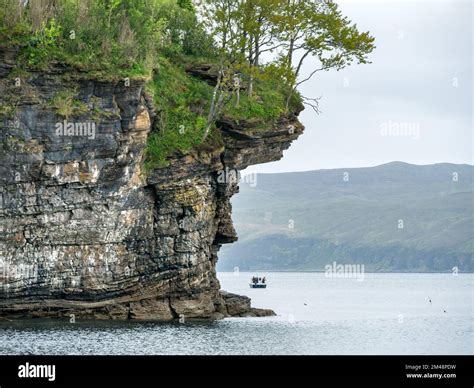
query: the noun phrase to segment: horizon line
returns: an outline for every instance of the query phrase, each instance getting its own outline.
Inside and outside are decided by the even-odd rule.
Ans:
[[[252,167],[263,165],[259,165],[251,166],[241,171],[241,175],[243,176],[255,173],[256,174],[269,174],[267,175],[276,174],[299,173],[319,171],[347,170],[355,169],[370,168],[375,168],[384,166],[392,164],[403,164],[411,166],[422,167],[434,166],[439,165],[446,165],[463,166],[474,167],[474,164],[464,163],[441,162],[425,164],[418,164],[394,160],[396,161],[387,162],[379,164],[373,165],[346,167],[322,168],[318,169],[302,170],[285,171],[269,172],[258,172],[252,171]]]

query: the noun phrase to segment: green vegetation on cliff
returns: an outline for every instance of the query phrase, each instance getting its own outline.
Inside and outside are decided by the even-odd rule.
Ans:
[[[368,63],[367,56],[374,48],[373,39],[367,32],[359,32],[354,24],[340,13],[337,4],[315,0],[257,0],[233,1],[211,0],[202,1],[180,0],[38,0],[32,1],[0,0],[0,45],[18,50],[18,71],[43,71],[56,66],[66,66],[83,76],[120,82],[130,78],[139,78],[148,82],[146,88],[154,97],[158,120],[150,137],[147,152],[147,167],[152,168],[166,164],[167,157],[176,150],[186,152],[197,147],[211,148],[221,144],[214,122],[222,116],[232,120],[253,120],[263,128],[272,126],[273,122],[282,116],[296,112],[303,102],[317,110],[317,100],[299,95],[297,87],[319,71],[338,70],[352,63]],[[191,76],[185,68],[190,64],[205,64],[212,70],[212,80]],[[58,113],[67,116],[81,107],[73,95],[56,106]],[[303,63],[313,56],[316,67],[308,74],[302,75]]]
[[[46,69],[54,63],[64,63],[78,70],[95,73],[99,76],[120,78],[130,76],[150,75],[157,57],[165,50],[172,52],[177,46],[207,54],[205,46],[211,43],[192,29],[196,27],[196,17],[192,11],[179,7],[174,1],[162,0],[108,0],[104,1],[92,0],[39,0],[22,2],[17,0],[0,0],[0,40],[6,44],[20,46],[20,65],[33,69]],[[187,32],[186,36],[179,38],[182,30]]]
[[[158,116],[157,130],[152,133],[149,138],[147,152],[147,160],[146,167],[151,168],[166,165],[166,157],[175,150],[186,152],[200,144],[207,123],[206,116],[212,89],[207,83],[192,77],[187,74],[182,63],[173,63],[169,58],[161,58],[158,64],[156,75],[148,86],[154,98]],[[218,132],[214,130],[212,136],[206,140],[218,138]]]

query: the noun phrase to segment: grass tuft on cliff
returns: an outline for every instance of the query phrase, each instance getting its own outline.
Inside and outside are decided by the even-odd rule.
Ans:
[[[205,83],[186,74],[183,64],[174,63],[166,57],[161,57],[152,80],[146,87],[153,96],[157,113],[157,121],[153,132],[149,136],[146,157],[146,169],[158,168],[167,165],[166,158],[176,150],[184,153],[201,144],[202,137],[207,124],[206,112],[209,106],[210,97],[212,93],[212,87]],[[219,135],[215,129],[208,141],[216,140]]]

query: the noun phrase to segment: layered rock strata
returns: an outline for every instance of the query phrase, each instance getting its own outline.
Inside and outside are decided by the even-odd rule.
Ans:
[[[215,268],[218,251],[222,244],[233,242],[238,238],[232,225],[230,197],[239,190],[235,172],[253,164],[277,160],[303,130],[296,113],[263,130],[254,128],[252,123],[238,123],[223,119],[219,122],[224,142],[224,147],[171,156],[168,166],[145,172],[143,166],[146,142],[156,116],[149,97],[144,91],[145,80],[117,81],[97,80],[58,65],[47,72],[30,73],[22,77],[15,76],[15,52],[0,49],[0,102],[2,106],[0,122],[0,317],[8,319],[34,317],[68,317],[72,314],[79,319],[126,319],[169,320],[181,317],[214,319],[229,316],[268,316],[272,311],[250,308],[250,299],[221,291]],[[77,101],[68,113],[61,111],[52,102],[74,90]]]

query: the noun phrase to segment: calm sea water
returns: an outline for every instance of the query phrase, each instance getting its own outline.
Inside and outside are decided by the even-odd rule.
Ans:
[[[251,296],[254,306],[274,309],[279,316],[264,318],[234,318],[213,322],[160,323],[114,322],[78,322],[71,324],[66,321],[33,321],[0,324],[0,354],[474,354],[473,309],[474,274],[365,274],[365,280],[329,278],[320,273],[259,273],[268,279],[268,289],[249,289],[248,282],[252,274],[219,273],[222,289]]]

